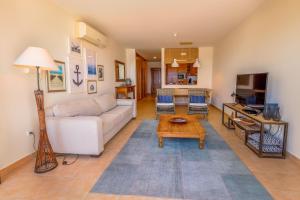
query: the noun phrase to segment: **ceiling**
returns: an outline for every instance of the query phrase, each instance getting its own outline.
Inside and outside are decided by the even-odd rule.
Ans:
[[[136,52],[144,58],[149,61],[155,61],[159,62],[161,59],[161,49],[159,48],[155,48],[151,49],[136,49]]]
[[[87,0],[50,0],[60,7],[75,15],[79,19],[88,23],[106,35],[114,39],[126,47],[139,49],[143,53],[147,60],[155,55],[159,57],[161,47],[180,47],[179,42],[193,41],[192,47],[212,45],[223,37],[256,9],[264,0]],[[176,37],[173,36],[176,32]]]

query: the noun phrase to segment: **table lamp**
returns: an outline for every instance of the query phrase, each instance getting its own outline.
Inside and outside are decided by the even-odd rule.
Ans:
[[[39,123],[39,143],[36,157],[35,170],[36,173],[42,173],[47,172],[55,168],[58,164],[47,135],[45,119],[44,103],[44,99],[43,92],[40,88],[40,83],[39,70],[57,70],[57,67],[47,50],[42,48],[34,47],[28,47],[17,59],[14,64],[15,66],[20,67],[32,68],[36,68],[37,76],[37,85],[38,89],[34,91],[35,95],[38,113]]]

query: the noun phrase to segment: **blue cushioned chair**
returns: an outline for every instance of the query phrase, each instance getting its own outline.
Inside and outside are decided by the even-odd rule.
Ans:
[[[205,115],[203,116],[207,119],[209,109],[208,108],[208,97],[209,99],[208,91],[204,89],[189,89],[188,92],[188,114],[198,114]]]
[[[174,89],[165,88],[163,89],[157,89],[156,104],[156,117],[158,118],[160,114],[175,114],[175,110],[174,95]]]

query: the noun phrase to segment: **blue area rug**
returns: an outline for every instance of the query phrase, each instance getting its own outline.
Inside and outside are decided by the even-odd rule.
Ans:
[[[207,131],[205,149],[201,150],[198,147],[198,140],[188,139],[165,139],[164,148],[159,148],[156,133],[157,121],[153,120],[149,120],[143,122],[135,132],[121,151],[102,175],[94,186],[91,192],[124,195],[136,195],[160,197],[171,198],[201,200],[268,200],[272,199],[270,195],[245,166],[219,135],[215,131],[207,121],[201,122]]]

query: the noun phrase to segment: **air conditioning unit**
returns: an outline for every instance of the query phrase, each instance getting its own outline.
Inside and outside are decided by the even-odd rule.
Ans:
[[[76,37],[83,39],[84,39],[97,46],[106,47],[107,43],[107,38],[101,33],[84,22],[77,22],[76,25]]]

